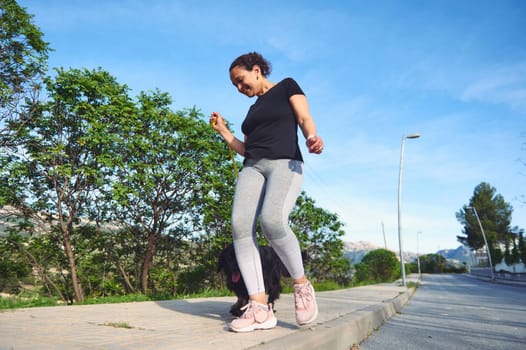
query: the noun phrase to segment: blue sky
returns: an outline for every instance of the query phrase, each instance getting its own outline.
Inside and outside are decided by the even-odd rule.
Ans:
[[[478,1],[443,0],[439,1],[269,1],[253,3],[244,1],[110,0],[99,1],[57,0],[40,1],[20,0],[55,51],[50,54],[50,67],[103,68],[132,89],[132,95],[158,88],[172,95],[176,110],[196,106],[206,115],[217,110],[231,122],[237,135],[247,109],[254,101],[238,93],[229,81],[228,68],[234,57],[250,51],[258,51],[271,61],[274,70],[269,78],[273,83],[290,76],[297,80],[307,95],[312,113],[326,145],[322,156],[305,154],[306,170],[304,189],[319,206],[337,214],[345,225],[346,241],[368,241],[383,247],[383,225],[388,249],[398,251],[397,210],[398,176],[402,136],[418,132],[422,137],[405,142],[402,195],[402,233],[404,250],[416,252],[419,231],[419,253],[459,247],[456,237],[463,230],[454,215],[471,197],[476,186],[485,180],[514,207],[512,226],[526,227],[526,50],[526,2],[520,0]]]

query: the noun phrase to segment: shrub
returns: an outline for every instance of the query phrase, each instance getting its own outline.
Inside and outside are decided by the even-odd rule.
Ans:
[[[355,277],[358,282],[364,282],[368,281],[377,283],[382,282],[391,282],[399,276],[399,263],[395,254],[389,250],[383,249],[377,249],[366,254],[361,263],[355,265],[356,272]]]

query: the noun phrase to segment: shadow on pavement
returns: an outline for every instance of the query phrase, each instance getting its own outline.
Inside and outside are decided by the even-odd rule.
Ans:
[[[156,302],[160,307],[179,313],[195,316],[202,317],[225,322],[225,324],[236,318],[229,313],[231,305],[234,303],[228,300],[222,301],[213,298],[207,299],[200,299],[172,300],[158,301]],[[286,322],[279,319],[279,312],[275,312],[278,319],[278,326],[284,328],[294,330],[299,328],[295,323]]]

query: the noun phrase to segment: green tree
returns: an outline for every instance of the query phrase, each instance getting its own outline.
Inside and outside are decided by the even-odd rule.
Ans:
[[[504,252],[504,260],[505,264],[509,266],[513,265],[513,260],[511,251],[510,246],[510,244],[512,244],[511,240],[506,240],[504,244],[505,247]]]
[[[511,252],[511,264],[514,265],[519,263],[520,262],[520,258],[518,246],[515,236],[512,241],[512,245],[513,245]]]
[[[75,227],[81,223],[80,219],[85,218],[96,201],[98,193],[113,179],[112,171],[118,158],[113,156],[121,150],[115,149],[117,137],[124,124],[119,122],[128,115],[135,113],[134,106],[127,94],[127,87],[117,83],[115,79],[104,70],[68,70],[58,69],[55,79],[47,79],[46,83],[49,101],[38,105],[38,112],[26,123],[18,140],[22,152],[17,159],[13,159],[8,169],[3,169],[4,175],[7,171],[8,188],[15,192],[12,196],[12,204],[25,213],[33,213],[33,218],[45,213],[53,230],[60,232],[64,253],[67,259],[75,301],[80,302],[84,301],[84,291],[77,273],[77,261],[72,241]]]
[[[316,206],[314,200],[302,192],[298,198],[290,216],[290,222],[292,230],[296,233],[302,248],[308,256],[306,267],[307,272],[312,279],[318,281],[332,280],[344,285],[350,282],[351,278],[351,268],[349,260],[344,255],[344,244],[341,238],[344,234],[343,225],[336,214],[331,213],[324,209]]]
[[[520,201],[524,204],[526,204],[526,193],[522,193],[520,196]],[[522,163],[522,165],[526,166],[526,158],[522,157],[518,160]],[[522,151],[526,151],[526,141],[522,143]],[[526,131],[523,131],[521,134],[522,137],[526,140]]]
[[[0,0],[0,128],[0,147],[16,145],[12,137],[20,127],[24,123],[32,116],[34,105],[38,98],[42,77],[45,73],[49,49],[48,44],[42,40],[43,33],[32,22],[32,16],[27,13],[25,9],[19,6],[15,0]],[[20,103],[25,105],[26,113],[19,114]]]
[[[518,248],[518,252],[520,260],[524,264],[526,265],[526,241],[524,237],[524,232],[522,229],[519,233],[518,238],[518,242],[517,244]]]
[[[204,207],[207,202],[205,196],[210,195],[219,172],[215,155],[219,152],[211,150],[224,145],[211,142],[214,134],[209,125],[203,121],[203,117],[195,109],[173,113],[170,109],[171,100],[168,94],[156,91],[151,93],[141,93],[138,99],[138,111],[137,118],[130,122],[129,127],[120,141],[122,148],[123,166],[115,169],[112,190],[111,212],[114,219],[126,226],[143,233],[144,248],[141,271],[141,291],[146,294],[150,285],[150,272],[154,266],[158,244],[165,236],[173,240],[180,241],[198,236],[204,228],[202,224]]]
[[[233,152],[219,135],[216,132],[211,140],[212,146],[209,151],[211,157],[216,165],[215,174],[210,178],[206,184],[207,188],[203,193],[203,217],[201,230],[201,234],[197,236],[189,250],[193,257],[192,259],[198,269],[198,265],[206,266],[205,270],[201,269],[197,271],[203,271],[202,278],[211,282],[213,286],[223,287],[224,285],[220,274],[216,274],[217,266],[217,259],[220,255],[220,251],[228,244],[232,242],[231,219],[231,211],[235,188],[236,174],[234,166],[239,170],[243,166],[236,159]]]
[[[199,129],[200,137],[207,145],[206,153],[208,161],[212,166],[208,175],[202,183],[201,192],[199,196],[199,210],[194,211],[200,218],[193,223],[196,225],[189,244],[181,247],[185,250],[183,256],[187,258],[179,261],[185,266],[178,277],[178,284],[184,292],[189,293],[199,291],[194,288],[202,290],[211,287],[223,287],[221,274],[217,274],[217,259],[222,249],[228,244],[232,242],[231,225],[231,211],[237,173],[236,170],[242,166],[236,159],[233,152],[219,135],[207,125],[203,130]]]
[[[358,282],[364,282],[371,281],[376,283],[381,282],[389,282],[395,279],[400,275],[399,266],[399,262],[394,252],[384,249],[376,249],[366,254],[360,263],[355,266],[356,270],[356,274],[355,276]]]
[[[446,258],[438,254],[429,254],[421,256],[420,255],[421,271],[423,273],[443,273],[447,262]]]
[[[136,290],[136,277],[129,274],[135,271],[136,255],[128,255],[141,242],[126,230],[114,229],[110,229],[104,226],[92,225],[84,225],[76,228],[72,239],[77,255],[79,276],[80,276],[85,286],[86,296],[122,295],[128,293],[134,293]]]
[[[501,195],[496,193],[496,189],[487,183],[483,182],[476,187],[468,205],[464,205],[463,208],[456,213],[457,220],[464,226],[462,232],[465,236],[456,236],[459,242],[475,250],[481,249],[485,246],[483,236],[475,214],[471,208],[475,208],[477,212],[486,236],[492,257],[492,261],[499,262],[502,260],[503,254],[499,247],[499,243],[504,243],[510,235],[510,227],[511,217],[513,209],[511,205],[507,203]]]
[[[14,221],[4,231],[5,236],[0,237],[0,253],[10,260],[9,265],[14,271],[5,270],[7,281],[11,276],[11,282],[17,285],[9,292],[25,292],[21,287],[22,283],[27,284],[34,284],[34,290],[41,294],[59,298],[66,303],[72,300],[68,297],[71,291],[64,278],[65,276],[62,272],[67,264],[65,257],[60,247],[60,237],[55,231],[50,231],[43,235],[38,234],[43,228],[44,222],[32,219],[20,218],[16,214],[16,210],[8,210],[3,212],[12,212],[8,215]],[[27,274],[20,274],[20,271],[27,271]],[[39,279],[34,280],[33,275],[37,275]],[[0,290],[6,288],[5,284]]]
[[[30,274],[31,270],[31,265],[27,263],[27,261],[22,254],[20,254],[19,249],[12,249],[12,242],[8,237],[0,239],[0,291],[4,291],[9,293],[16,294],[20,293],[21,286],[20,281]],[[18,240],[20,236],[16,236]]]
[[[508,256],[506,256],[506,251],[504,255],[504,259],[505,263],[509,266],[513,266],[515,272],[515,265],[521,263],[521,253],[520,249],[521,241],[521,235],[523,234],[523,230],[522,230],[517,227],[513,227],[510,234],[508,242],[505,246],[508,250]]]

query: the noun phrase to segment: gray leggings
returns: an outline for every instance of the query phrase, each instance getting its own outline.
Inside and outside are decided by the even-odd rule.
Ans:
[[[260,257],[256,237],[256,229],[259,218],[263,232],[289,272],[292,278],[300,278],[305,274],[298,240],[288,224],[289,215],[300,193],[303,180],[303,163],[297,160],[283,159],[272,160],[264,159],[255,161],[246,160],[243,170],[239,174],[235,191],[232,214],[232,226],[234,245],[239,267],[248,291],[249,295],[259,294],[265,291]]]

